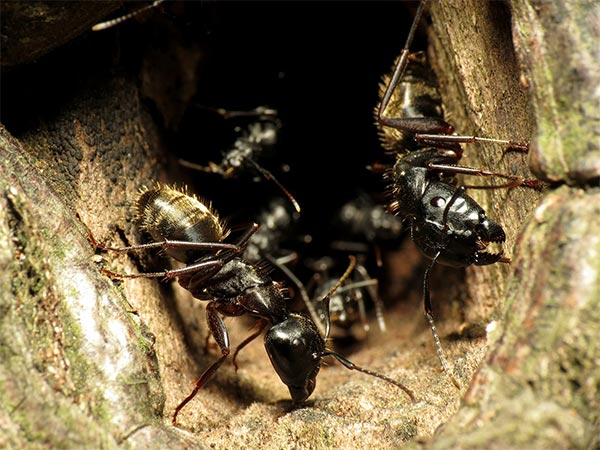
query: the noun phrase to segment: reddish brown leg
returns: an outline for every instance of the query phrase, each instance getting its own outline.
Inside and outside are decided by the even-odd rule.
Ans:
[[[222,356],[204,371],[200,378],[196,381],[195,386],[191,393],[176,407],[172,419],[172,425],[177,426],[177,414],[195,397],[198,392],[212,377],[230,354],[229,338],[227,329],[222,319],[217,310],[217,303],[211,302],[207,305],[206,312],[206,316],[209,329],[212,335],[215,339],[221,350]]]
[[[262,318],[255,323],[255,327],[257,327],[257,330],[245,339],[238,345],[233,354],[232,358],[232,362],[234,366],[236,373],[238,370],[238,366],[236,360],[238,353],[246,346],[261,334],[268,324],[268,322],[266,319]]]

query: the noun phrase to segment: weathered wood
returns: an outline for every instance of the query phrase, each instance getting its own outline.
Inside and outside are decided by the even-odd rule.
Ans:
[[[599,191],[588,183],[597,180],[598,121],[593,119],[599,112],[597,90],[599,71],[597,61],[598,46],[588,44],[599,41],[593,18],[598,6],[589,3],[511,1],[519,64],[523,69],[520,88],[514,81],[507,92],[504,84],[497,85],[499,66],[490,61],[500,50],[492,46],[483,54],[470,54],[488,34],[478,17],[435,1],[434,30],[444,37],[442,24],[457,14],[465,17],[465,27],[475,26],[478,35],[439,39],[441,43],[456,42],[439,53],[456,56],[455,67],[461,67],[462,103],[477,133],[481,135],[478,120],[515,105],[514,93],[528,94],[533,108],[528,114],[509,114],[504,121],[496,120],[500,128],[484,132],[513,138],[516,134],[532,140],[530,158],[533,170],[544,180],[589,186],[585,189],[564,187],[546,192],[541,197],[531,192],[519,194],[515,203],[515,192],[501,202],[498,216],[511,232],[513,260],[504,277],[482,283],[480,278],[472,278],[478,268],[469,272],[470,292],[477,298],[484,295],[477,286],[495,284],[500,286],[497,328],[491,333],[490,349],[472,383],[460,410],[427,448],[597,448],[599,435],[598,400],[599,329],[597,325],[600,294],[600,247],[598,223]],[[497,2],[475,2],[496,18],[508,14],[509,5]],[[492,28],[508,33],[499,20]],[[515,62],[511,52],[500,59]],[[453,25],[451,34],[459,33],[462,27]],[[470,70],[484,75],[471,78]]]
[[[420,300],[421,257],[412,251],[391,255],[387,261],[397,267],[398,301],[387,305],[388,335],[374,335],[350,356],[353,361],[396,378],[414,390],[419,402],[413,406],[391,386],[333,365],[322,369],[315,392],[306,406],[291,408],[287,391],[272,368],[259,339],[241,353],[238,373],[227,363],[180,416],[181,425],[195,435],[169,427],[173,408],[188,394],[193,381],[216,356],[204,353],[204,305],[176,286],[152,280],[112,281],[101,274],[98,261],[116,271],[147,270],[169,262],[147,255],[95,257],[86,235],[87,226],[98,240],[120,246],[138,240],[132,205],[139,187],[153,180],[180,181],[181,176],[154,121],[161,117],[168,128],[176,128],[182,102],[189,101],[196,86],[201,44],[183,47],[179,41],[170,44],[167,31],[165,47],[178,55],[176,64],[167,64],[152,47],[140,64],[100,55],[95,64],[80,56],[103,40],[75,44],[67,56],[63,82],[45,88],[54,95],[36,99],[15,125],[13,111],[4,108],[3,117],[12,128],[2,130],[0,172],[2,285],[0,335],[5,356],[0,365],[3,424],[7,423],[5,446],[18,448],[61,447],[268,448],[398,448],[411,441],[439,447],[499,448],[582,447],[590,443],[597,420],[598,315],[598,228],[598,192],[568,188],[542,193],[524,189],[472,192],[491,216],[504,224],[509,239],[504,247],[513,264],[470,268],[463,287],[460,271],[436,268],[433,293],[446,350],[464,389],[457,391],[440,369]],[[547,86],[532,67],[523,43],[529,42],[524,3],[514,3],[513,31],[522,43],[518,59],[512,45],[510,4],[499,1],[433,1],[430,57],[440,80],[448,117],[459,133],[525,140],[537,135],[535,152],[545,151],[540,106],[532,109],[529,100]],[[530,177],[526,156],[493,146],[468,145],[464,163]],[[476,337],[457,336],[462,322],[483,331],[492,319],[496,327],[489,343],[484,331]],[[246,336],[248,322],[229,320],[234,344]],[[515,425],[525,425],[544,433],[519,434]],[[395,31],[398,52],[405,39],[406,28]],[[151,116],[145,100],[152,97],[160,114]],[[91,330],[101,330],[101,344],[91,338]],[[429,442],[438,426],[448,423],[444,431]],[[182,89],[168,103],[173,85]],[[24,80],[42,83],[42,79],[29,75]],[[467,387],[478,366],[479,371],[467,393]],[[338,74],[322,74],[328,83]],[[23,89],[14,79],[9,87]],[[132,358],[123,362],[124,348]]]

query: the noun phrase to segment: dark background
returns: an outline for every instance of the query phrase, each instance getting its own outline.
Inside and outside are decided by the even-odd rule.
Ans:
[[[172,164],[172,158],[181,157],[200,164],[220,160],[220,151],[227,149],[235,138],[233,123],[203,109],[201,105],[242,111],[265,104],[278,110],[284,127],[275,157],[259,161],[296,197],[302,208],[302,228],[317,240],[332,241],[330,223],[339,206],[356,195],[357,189],[364,189],[380,196],[384,188],[380,176],[365,169],[381,156],[373,114],[378,98],[378,87],[382,74],[390,69],[404,42],[417,2],[168,2],[142,15],[102,32],[87,32],[65,46],[48,54],[35,63],[5,73],[2,80],[2,121],[13,134],[28,129],[33,118],[52,115],[81,79],[111,71],[124,71],[156,80],[164,92],[144,99],[162,132],[173,179],[185,182],[196,192],[212,202],[221,215],[235,221],[249,221],[271,196],[282,195],[275,184],[268,181],[252,182],[252,175],[225,181],[220,176],[191,171]],[[192,77],[196,92],[192,97],[181,95],[182,85],[177,82],[185,76]],[[185,56],[175,61],[173,55],[191,50],[201,55],[199,60],[186,62]],[[139,8],[147,3],[132,2],[117,10],[111,17]]]

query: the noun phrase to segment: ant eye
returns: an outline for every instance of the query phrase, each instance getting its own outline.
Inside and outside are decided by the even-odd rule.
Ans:
[[[431,206],[437,207],[440,208],[445,206],[446,202],[444,198],[442,197],[436,196],[438,197],[433,197],[430,201]]]

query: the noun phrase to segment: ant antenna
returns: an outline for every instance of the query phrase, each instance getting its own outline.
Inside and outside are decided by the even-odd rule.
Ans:
[[[333,351],[326,351],[321,354],[322,357],[327,356],[335,357],[334,358],[348,369],[351,370],[355,370],[371,376],[375,377],[392,384],[398,387],[404,391],[410,399],[413,404],[416,403],[416,400],[413,392],[405,386],[397,381],[384,375],[356,365],[341,355]]]
[[[275,258],[270,255],[265,253],[262,256],[287,276],[289,280],[293,283],[298,290],[303,301],[308,311],[320,333],[327,333],[319,319],[317,321],[318,315],[313,304],[310,300],[310,298],[304,285],[296,275],[287,267]]]
[[[282,191],[290,201],[298,214],[300,215],[301,209],[299,204],[295,198],[277,179],[272,173],[265,168],[259,165],[257,162],[250,158],[245,156],[240,156],[245,160],[252,164],[255,169],[267,180],[273,181]],[[179,164],[190,169],[211,173],[225,173],[213,163],[207,167],[182,159],[178,159]]]
[[[321,301],[325,303],[325,315],[326,323],[325,342],[329,339],[331,325],[331,321],[329,311],[329,304],[331,297],[342,284],[349,276],[356,266],[356,257],[352,255],[349,255],[350,262],[348,267],[342,276],[338,280],[334,286],[328,291]]]
[[[403,390],[411,400],[412,404],[416,402],[413,392],[405,386],[397,381],[384,375],[356,365],[352,362],[335,351],[327,350],[319,355],[321,357],[330,356],[334,358],[349,370],[355,370],[393,384]],[[325,342],[329,338],[330,328],[329,301],[331,297],[342,284],[349,276],[356,266],[356,257],[352,255],[349,255],[350,262],[348,267],[345,272],[336,283],[321,300],[325,303],[326,329]]]
[[[429,322],[435,343],[438,356],[444,370],[449,376],[453,384],[460,390],[460,385],[454,376],[451,368],[447,360],[442,347],[438,332],[433,319],[432,308],[429,289],[429,276],[431,269],[432,269],[441,253],[438,251],[425,271],[423,285],[423,294],[426,318]]]
[[[272,173],[258,164],[258,163],[249,157],[243,157],[248,161],[261,173],[266,180],[272,180],[283,192],[288,198],[294,207],[294,208],[299,215],[301,211],[300,205],[290,192],[278,181]]]
[[[148,5],[137,10],[117,18],[95,24],[92,28],[92,31],[99,31],[107,29],[123,22],[143,12],[156,7],[166,0],[155,0],[152,4]]]

